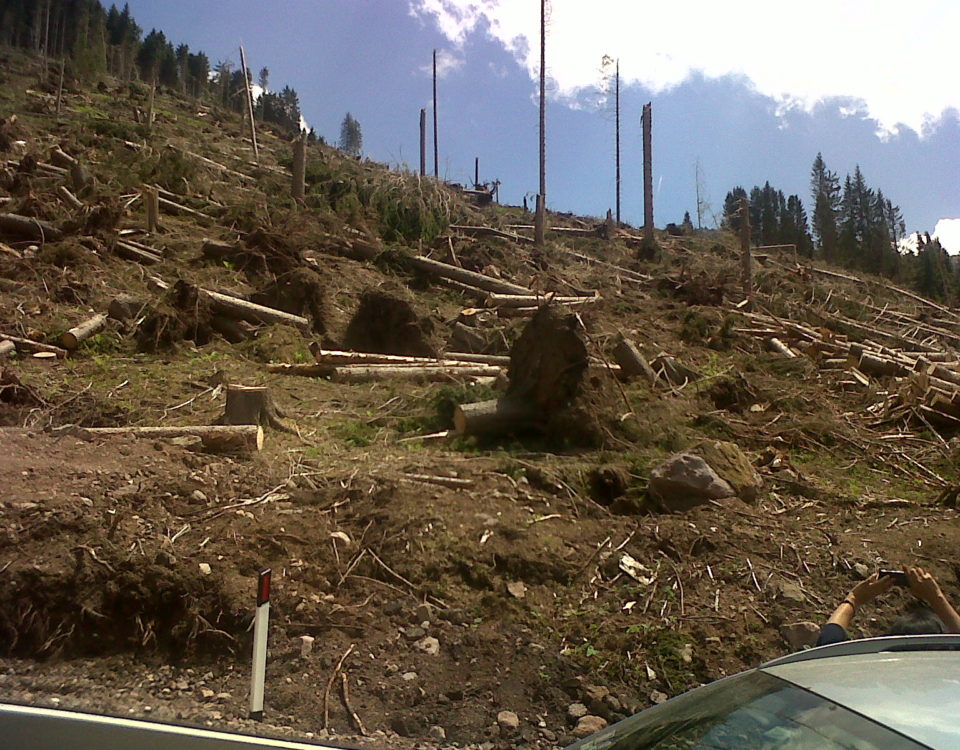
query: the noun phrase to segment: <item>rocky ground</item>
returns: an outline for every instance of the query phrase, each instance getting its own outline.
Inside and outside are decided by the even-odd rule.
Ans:
[[[960,531],[948,489],[957,483],[958,445],[950,423],[931,425],[892,403],[907,391],[903,377],[864,376],[865,384],[777,329],[799,357],[770,351],[761,324],[741,313],[736,240],[720,232],[658,237],[659,251],[643,261],[629,233],[613,240],[557,233],[543,250],[509,239],[467,237],[450,223],[509,228],[530,221],[518,208],[468,206],[456,193],[311,145],[307,206],[296,208],[287,198],[289,144],[263,132],[264,164],[251,166],[239,117],[160,91],[157,124],[148,132],[132,115],[147,100],[144,89],[109,80],[104,90],[69,88],[59,118],[34,60],[1,49],[6,83],[0,90],[3,210],[63,225],[66,237],[54,242],[0,238],[0,333],[49,342],[126,293],[144,304],[129,321],[113,321],[66,359],[10,355],[0,380],[0,575],[8,595],[0,606],[0,699],[363,745],[557,746],[667,697],[802,646],[849,588],[882,564],[928,566],[955,600],[960,597],[956,552]],[[508,355],[529,321],[480,311],[484,298],[410,268],[406,256],[419,254],[539,290],[571,295],[598,289],[601,300],[581,311],[576,333],[592,361],[571,411],[545,434],[492,439],[423,437],[450,429],[454,405],[492,398],[504,384],[481,381],[349,383],[270,372],[269,365],[311,363],[316,347],[411,354],[449,350],[463,320],[475,321],[485,353]],[[752,313],[805,326],[832,341],[861,342],[867,335],[836,317],[835,302],[855,325],[877,328],[877,308],[923,317],[925,306],[873,280],[807,274],[789,254],[758,257]],[[214,424],[224,412],[225,387],[237,383],[268,386],[290,432],[267,428],[263,451],[232,454],[199,450],[194,441],[90,436],[75,427]],[[207,309],[161,289],[156,279],[237,293],[309,318],[308,332],[282,325],[254,326],[234,344],[217,332]],[[264,566],[275,571],[264,726],[246,720],[254,582]],[[144,228],[143,207],[129,201],[145,183],[157,183],[205,217],[164,209],[159,233],[130,235],[162,254],[152,266],[117,256],[119,231]],[[665,353],[696,374],[687,380],[615,380],[605,368],[622,333],[651,361]],[[670,494],[664,463],[679,454],[697,455],[732,491]],[[93,177],[80,211],[57,197],[65,176],[41,167],[56,146],[78,158]],[[864,633],[877,632],[906,598],[897,591],[858,619]],[[243,250],[217,259],[202,249],[209,238]],[[551,222],[569,228],[593,226],[591,220],[555,215]],[[949,355],[953,340],[928,338]],[[583,262],[570,251],[620,267]],[[341,693],[345,673],[353,717]]]

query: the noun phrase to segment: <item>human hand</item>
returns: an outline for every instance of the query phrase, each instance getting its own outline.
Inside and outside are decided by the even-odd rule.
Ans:
[[[943,596],[940,588],[935,578],[929,573],[918,567],[906,568],[905,572],[911,592],[926,603],[931,606]]]
[[[855,607],[859,609],[863,605],[868,603],[878,596],[883,594],[893,587],[894,583],[893,579],[888,576],[880,577],[879,573],[875,572],[871,576],[857,584],[850,592],[847,598],[852,599],[855,603]]]

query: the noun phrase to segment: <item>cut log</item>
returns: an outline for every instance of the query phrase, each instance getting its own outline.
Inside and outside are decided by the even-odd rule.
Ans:
[[[114,251],[118,256],[146,265],[155,265],[162,262],[162,257],[135,246],[126,241],[116,240],[114,244]]]
[[[525,287],[451,265],[420,256],[407,256],[405,260],[409,266],[426,273],[454,280],[489,292],[511,294],[531,295],[534,291]]]
[[[778,353],[788,358],[795,358],[796,354],[785,344],[776,337],[770,337],[767,341],[767,345],[771,351]]]
[[[225,410],[219,422],[225,425],[253,425],[268,426],[286,432],[292,432],[291,428],[284,424],[280,418],[284,416],[275,405],[266,386],[247,386],[231,384],[227,386]]]
[[[513,400],[501,399],[458,405],[453,413],[454,430],[457,435],[468,436],[497,436],[530,430],[534,426],[537,415],[534,406]]]
[[[24,338],[2,334],[0,334],[0,357],[9,352],[4,347],[8,342],[14,344],[17,350],[23,350],[31,352],[43,352],[52,354],[58,358],[62,358],[67,355],[67,351],[63,348]]]
[[[173,210],[174,212],[186,214],[197,218],[209,221],[213,221],[213,217],[201,212],[161,196],[158,196],[158,201],[161,206]]]
[[[612,270],[625,279],[639,283],[651,281],[653,277],[586,255],[570,250],[562,250],[566,255],[586,263],[603,267]]]
[[[224,315],[241,319],[253,323],[290,325],[298,328],[305,329],[309,327],[309,320],[304,317],[254,303],[221,293],[208,290],[200,289],[201,293],[210,299],[214,310]]]
[[[472,366],[436,366],[424,365],[398,366],[388,365],[348,366],[336,368],[330,377],[334,382],[349,383],[364,383],[383,380],[400,380],[418,382],[442,382],[454,380],[472,379],[479,377],[496,377],[503,369],[499,367],[479,364]]]
[[[50,223],[33,218],[10,213],[0,214],[0,235],[6,238],[14,240],[22,240],[42,242],[53,242],[63,239],[64,233]]]
[[[76,210],[80,210],[84,208],[85,204],[81,201],[65,186],[61,185],[57,189],[58,194],[67,205]]]
[[[90,318],[79,325],[62,334],[60,341],[63,348],[70,352],[75,351],[81,343],[95,334],[105,326],[107,319],[107,315],[99,314]]]
[[[910,368],[894,360],[878,356],[868,351],[862,351],[856,364],[857,369],[866,374],[878,377],[892,376],[903,377],[912,373]]]
[[[50,163],[68,171],[78,163],[76,159],[66,153],[59,147],[55,147],[50,154]]]
[[[457,489],[469,488],[474,486],[475,482],[469,479],[431,475],[406,473],[401,476],[405,479]]]
[[[330,377],[337,369],[335,365],[323,364],[309,364],[268,364],[267,368],[269,372],[281,374],[285,374],[306,377]]]
[[[364,352],[318,349],[314,352],[317,363],[331,365],[369,365],[382,364],[405,365],[433,365],[452,366],[476,364],[494,365],[505,366],[509,364],[509,356],[479,355],[465,353],[447,353],[438,358],[385,354]]]
[[[490,227],[480,226],[454,225],[450,225],[450,230],[475,237],[481,237],[486,236],[509,240],[515,242],[528,244],[533,243],[533,239],[524,236]]]
[[[510,357],[505,355],[499,355],[481,354],[462,352],[446,352],[442,355],[445,360],[461,361],[503,366],[504,367],[509,366],[510,361]]]
[[[16,351],[16,346],[14,342],[8,339],[4,340],[0,340],[0,357],[4,357]]]
[[[497,294],[491,294],[486,297],[485,303],[487,307],[506,307],[519,308],[537,306],[550,302],[561,305],[574,306],[593,303],[601,299],[597,293],[587,296],[555,296],[551,294],[539,295]]]
[[[123,435],[152,439],[162,439],[184,437],[199,437],[206,449],[213,451],[261,451],[263,444],[263,428],[258,425],[202,425],[198,426],[127,427],[73,428],[73,433],[80,437],[89,437]]]
[[[654,370],[632,342],[621,336],[613,350],[613,356],[624,374],[629,377],[641,376],[651,385],[655,384],[657,376]]]

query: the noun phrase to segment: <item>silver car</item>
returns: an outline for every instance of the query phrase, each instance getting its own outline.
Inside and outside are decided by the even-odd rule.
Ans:
[[[696,689],[626,719],[570,746],[567,750],[880,750],[915,750],[919,748],[960,749],[960,636],[952,635],[886,637],[851,641],[795,653]]]

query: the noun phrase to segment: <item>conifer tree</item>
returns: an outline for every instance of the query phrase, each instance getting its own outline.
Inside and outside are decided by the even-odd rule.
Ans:
[[[355,156],[359,156],[362,149],[362,135],[359,122],[348,112],[347,112],[341,125],[339,148],[346,153]]]

